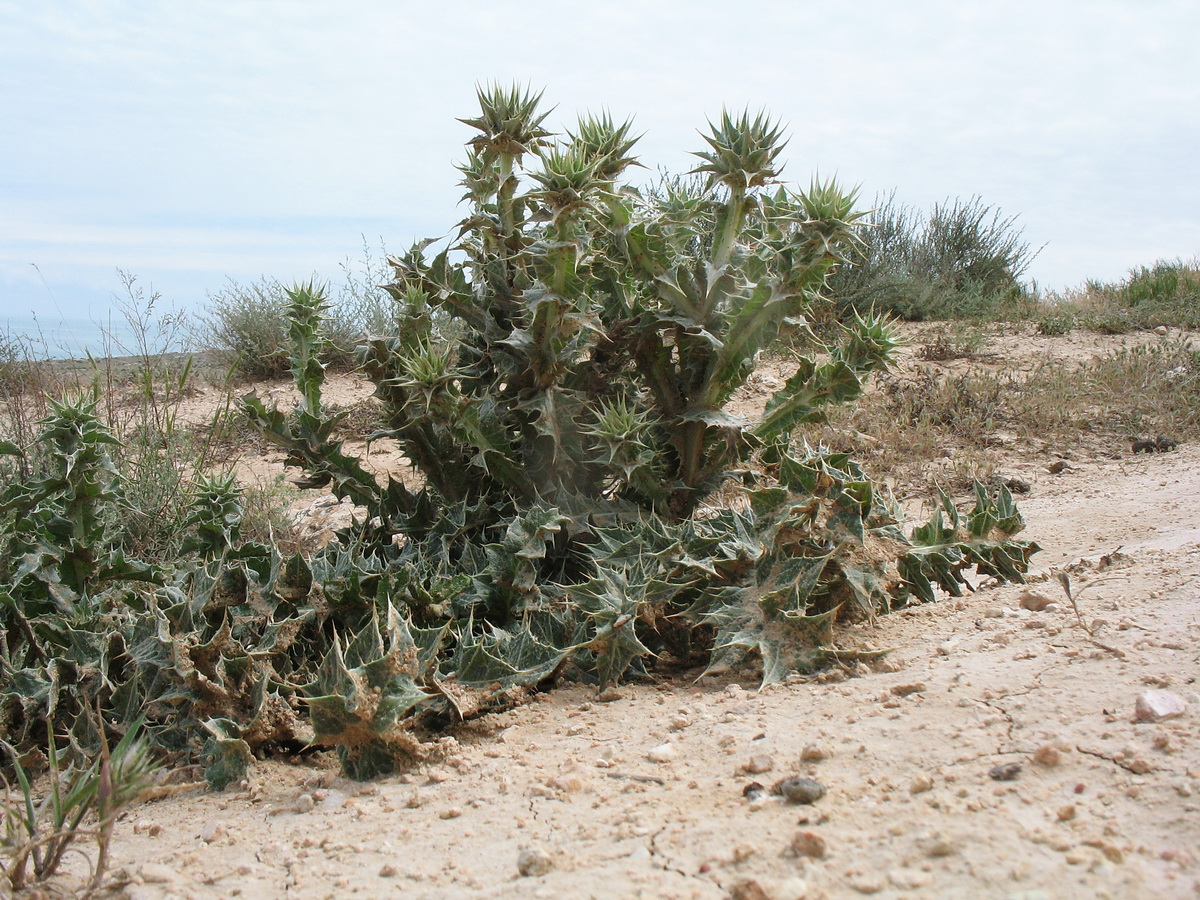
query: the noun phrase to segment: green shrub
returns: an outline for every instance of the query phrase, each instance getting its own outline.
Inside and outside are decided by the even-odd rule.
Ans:
[[[247,394],[240,408],[303,472],[301,487],[326,488],[361,508],[356,520],[310,561],[246,537],[245,498],[228,477],[196,478],[176,557],[157,566],[130,557],[130,457],[97,411],[96,395],[54,403],[36,446],[0,442],[0,450],[32,473],[0,494],[0,724],[19,753],[39,745],[52,729],[82,758],[103,742],[96,729],[125,727],[142,715],[156,748],[181,760],[204,759],[208,782],[218,789],[242,777],[255,749],[332,744],[354,778],[385,772],[424,752],[416,732],[519,701],[544,681],[563,675],[600,685],[642,674],[666,656],[717,671],[754,664],[765,683],[836,660],[873,657],[833,647],[836,622],[861,620],[942,591],[960,594],[969,572],[1020,581],[1036,544],[1012,538],[1024,524],[1006,488],[975,488],[973,509],[964,515],[944,494],[935,517],[905,535],[894,502],[849,455],[792,441],[794,430],[861,396],[866,378],[888,366],[897,344],[886,321],[852,315],[809,355],[796,354],[794,372],[755,421],[734,414],[728,402],[781,333],[803,329],[829,275],[854,250],[858,227],[851,195],[820,181],[801,192],[777,183],[783,140],[767,117],[722,114],[698,155],[700,180],[680,179],[650,197],[621,182],[634,141],[628,124],[587,117],[564,139],[545,130],[536,95],[496,88],[483,90],[463,173],[471,207],[452,245],[427,255],[428,242],[393,260],[396,328],[363,343],[358,362],[377,389],[380,434],[396,441],[417,472],[415,479],[382,483],[345,452],[322,396],[334,304],[312,283],[285,290],[289,366],[301,400],[286,412]]]
[[[962,516],[945,497],[937,517],[905,538],[886,494],[847,455],[790,443],[791,431],[860,396],[865,379],[888,364],[896,343],[885,321],[852,315],[819,357],[797,356],[796,371],[755,422],[732,414],[726,404],[783,329],[801,327],[830,274],[859,240],[852,197],[830,183],[814,183],[806,193],[775,186],[783,141],[767,117],[723,115],[707,137],[696,179],[669,179],[646,196],[619,182],[634,142],[628,125],[589,117],[561,140],[544,129],[537,96],[496,88],[483,91],[463,172],[471,207],[454,245],[429,257],[424,242],[393,261],[400,312],[396,334],[369,341],[360,358],[381,403],[380,433],[396,440],[424,483],[416,492],[393,480],[383,487],[332,439],[339,421],[321,405],[323,320],[331,302],[310,284],[289,291],[293,373],[303,399],[290,414],[265,407],[253,393],[241,402],[260,430],[307,470],[304,486],[325,487],[365,508],[364,519],[312,566],[353,555],[381,580],[362,630],[332,647],[306,691],[317,742],[337,744],[347,771],[359,776],[385,770],[413,749],[404,717],[424,710],[457,718],[499,704],[559,670],[602,684],[644,671],[657,657],[700,658],[714,671],[756,661],[766,682],[842,655],[827,648],[835,621],[869,617],[909,600],[932,599],[935,585],[957,594],[966,569],[1018,580],[1037,545],[1010,539],[1022,522],[1006,490],[977,491],[974,512]],[[451,318],[459,339],[449,343],[434,326],[438,316]],[[713,502],[718,489],[741,494],[730,508]]]
[[[286,347],[286,323],[283,318],[284,296],[282,286],[274,280],[264,278],[247,285],[230,280],[225,287],[208,295],[207,312],[201,319],[201,340],[210,349],[222,355],[227,365],[236,367],[239,375],[248,380],[273,379],[285,376],[288,370]]]
[[[877,196],[870,227],[863,236],[863,254],[833,274],[827,291],[840,308],[861,311],[872,309],[915,321],[956,318],[994,318],[1022,302],[1025,291],[1019,280],[1037,255],[1023,239],[1015,217],[1006,217],[977,197],[936,204],[927,215],[897,203],[893,195]]]

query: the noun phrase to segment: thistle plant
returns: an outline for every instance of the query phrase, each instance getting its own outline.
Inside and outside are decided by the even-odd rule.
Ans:
[[[796,426],[821,419],[829,405],[855,401],[871,374],[888,367],[898,344],[886,320],[865,313],[845,320],[836,339],[797,361],[795,372],[752,420],[730,411],[728,402],[782,332],[804,330],[828,277],[860,244],[854,192],[817,179],[804,191],[782,183],[782,129],[767,116],[725,113],[712,126],[694,172],[644,192],[623,181],[636,140],[630,123],[589,115],[562,137],[547,131],[538,93],[490,86],[479,90],[480,115],[460,120],[473,130],[461,170],[468,212],[447,247],[426,241],[391,259],[398,328],[359,348],[361,372],[374,383],[381,411],[378,435],[394,439],[415,471],[416,489],[393,479],[380,484],[330,436],[336,421],[320,408],[321,369],[314,361],[325,297],[310,284],[292,291],[293,372],[303,399],[290,414],[244,397],[243,411],[304,470],[301,486],[324,487],[362,507],[363,515],[312,564],[317,584],[353,586],[354,601],[335,608],[350,632],[332,639],[318,674],[302,691],[312,712],[315,741],[338,745],[348,770],[360,776],[386,770],[414,749],[409,730],[415,717],[460,717],[509,701],[541,680],[564,670],[600,684],[631,676],[664,654],[705,659],[713,670],[757,661],[767,682],[845,655],[833,645],[834,625],[960,588],[969,570],[1019,580],[1036,545],[1011,539],[1023,524],[1009,496],[980,490],[975,512],[963,517],[946,501],[949,519],[905,535],[893,503],[848,456],[791,443]]]

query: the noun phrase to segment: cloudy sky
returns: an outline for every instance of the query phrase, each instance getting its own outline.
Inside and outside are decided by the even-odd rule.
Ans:
[[[1030,244],[1045,247],[1029,273],[1046,289],[1080,285],[1086,278],[1117,279],[1134,265],[1200,253],[1200,5],[1192,0],[921,0],[856,2],[669,0],[651,2],[332,0],[0,1],[0,316],[104,316],[124,269],[180,307],[196,306],[228,279],[338,277],[340,264],[368,245],[400,251],[416,238],[444,233],[459,217],[456,163],[470,131],[454,119],[475,112],[474,85],[492,80],[543,88],[555,127],[571,125],[579,112],[604,109],[637,122],[640,158],[650,168],[686,169],[706,119],[728,108],[764,108],[783,121],[791,135],[784,177],[806,184],[814,171],[860,185],[866,198],[894,188],[900,201],[923,207],[946,198],[976,196],[1018,219]]]

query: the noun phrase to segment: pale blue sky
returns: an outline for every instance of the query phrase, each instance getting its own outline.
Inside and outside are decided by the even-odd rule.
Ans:
[[[977,195],[1020,221],[1030,244],[1046,246],[1029,274],[1048,288],[1121,277],[1131,266],[1200,253],[1200,3],[1147,0],[781,2],[498,0],[489,3],[328,0],[222,0],[109,2],[0,0],[0,316],[105,315],[123,268],[179,306],[195,306],[230,278],[338,276],[340,262],[359,253],[363,240],[400,252],[415,238],[444,233],[460,216],[457,162],[470,131],[454,119],[475,112],[474,86],[481,81],[526,82],[544,89],[554,127],[570,125],[579,111],[607,108],[645,133],[637,150],[647,167],[690,168],[687,152],[703,146],[697,131],[724,106],[766,108],[789,127],[786,177],[805,184],[815,170],[863,186],[865,198],[895,188],[900,200],[923,207],[948,197]]]

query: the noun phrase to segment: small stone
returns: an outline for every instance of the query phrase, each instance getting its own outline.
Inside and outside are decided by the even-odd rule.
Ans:
[[[932,880],[932,874],[913,869],[901,868],[896,868],[888,871],[888,880],[897,888],[908,890],[915,890],[929,884]]]
[[[891,693],[896,696],[901,697],[907,696],[916,693],[924,692],[926,689],[926,684],[922,682],[896,685],[891,688]]]
[[[517,865],[519,874],[523,877],[538,877],[548,874],[554,867],[554,863],[550,853],[540,846],[523,847],[518,854]]]
[[[298,796],[294,806],[295,812],[302,814],[310,812],[315,808],[316,802],[313,796],[307,793],[303,793]]]
[[[601,691],[596,698],[599,702],[606,703],[617,701],[623,699],[623,693],[616,688],[610,686]]]
[[[410,809],[420,808],[423,802],[423,799],[419,790],[415,789],[407,796],[405,803],[406,807]]]
[[[929,774],[921,772],[914,776],[909,783],[909,792],[914,795],[930,791],[935,786],[932,778]]]
[[[942,858],[954,855],[957,851],[957,846],[950,840],[941,836],[936,836],[922,842],[921,846],[926,855],[932,858]]]
[[[847,879],[848,883],[851,888],[859,893],[866,894],[875,894],[881,892],[887,884],[881,877],[874,875],[857,875]]]
[[[1076,818],[1077,812],[1076,808],[1074,804],[1068,804],[1059,808],[1056,815],[1058,821],[1070,821]]]
[[[817,859],[824,859],[827,854],[827,843],[824,837],[818,833],[813,831],[802,830],[797,832],[793,837],[790,843],[790,850],[794,856]]]
[[[1049,465],[1048,470],[1050,474],[1059,474],[1071,468],[1069,464],[1064,460],[1060,459]]]
[[[985,609],[983,614],[984,618],[1002,618],[1004,615],[1004,608],[999,606],[990,606]]]
[[[579,775],[575,773],[567,773],[553,777],[548,781],[548,786],[560,791],[567,793],[578,793],[584,790],[586,784],[583,778]]]
[[[680,714],[673,717],[670,722],[670,730],[675,731],[679,731],[688,727],[692,724],[692,720],[688,716]]]
[[[1172,692],[1164,690],[1148,690],[1139,695],[1135,703],[1135,712],[1137,720],[1147,722],[1157,722],[1176,717],[1183,714],[1187,708],[1187,702],[1180,696]]]
[[[757,754],[750,757],[748,761],[743,768],[747,774],[760,774],[768,772],[772,770],[774,766],[773,758],[767,754]]]
[[[202,828],[199,834],[200,840],[206,844],[210,844],[224,833],[224,828],[219,822],[208,822]]]
[[[1022,769],[1021,764],[1013,762],[995,766],[988,773],[991,779],[997,781],[1012,781],[1017,779]]]
[[[786,801],[798,804],[811,804],[822,798],[826,792],[825,786],[816,780],[797,776],[793,776],[782,780],[775,785],[775,791],[783,796]]]
[[[803,746],[801,753],[801,760],[805,762],[818,762],[827,759],[832,756],[832,752],[827,745],[820,743],[814,743]]]
[[[391,863],[385,863],[380,869],[378,875],[383,878],[391,878],[396,877],[399,873],[398,867]]]
[[[668,742],[652,748],[647,754],[647,758],[652,762],[659,763],[668,763],[678,758],[678,752],[674,746]]]
[[[775,900],[812,900],[811,887],[805,879],[797,877],[791,877],[779,883],[774,893]]]
[[[1038,591],[1027,590],[1021,593],[1018,599],[1019,607],[1036,612],[1043,611],[1055,601],[1052,598]]]
[[[156,884],[170,883],[176,881],[179,877],[175,870],[165,864],[151,862],[143,864],[140,868],[140,876],[145,883]]]
[[[439,813],[439,818],[445,820],[457,818],[463,816],[463,810],[458,807],[451,807],[444,810]]]
[[[1166,336],[1169,332],[1168,326],[1163,325],[1158,325],[1153,329],[1156,336]]]
[[[730,900],[771,900],[770,896],[756,880],[752,879],[746,879],[733,885],[729,894]]]
[[[1041,766],[1050,767],[1057,767],[1061,762],[1061,752],[1057,747],[1052,744],[1046,744],[1037,748],[1032,755],[1034,761]]]
[[[143,833],[155,838],[160,834],[162,829],[160,824],[149,820],[142,820],[134,824],[134,833],[139,834]]]
[[[937,651],[939,655],[948,656],[958,647],[958,640],[951,639],[943,642],[938,646]]]

